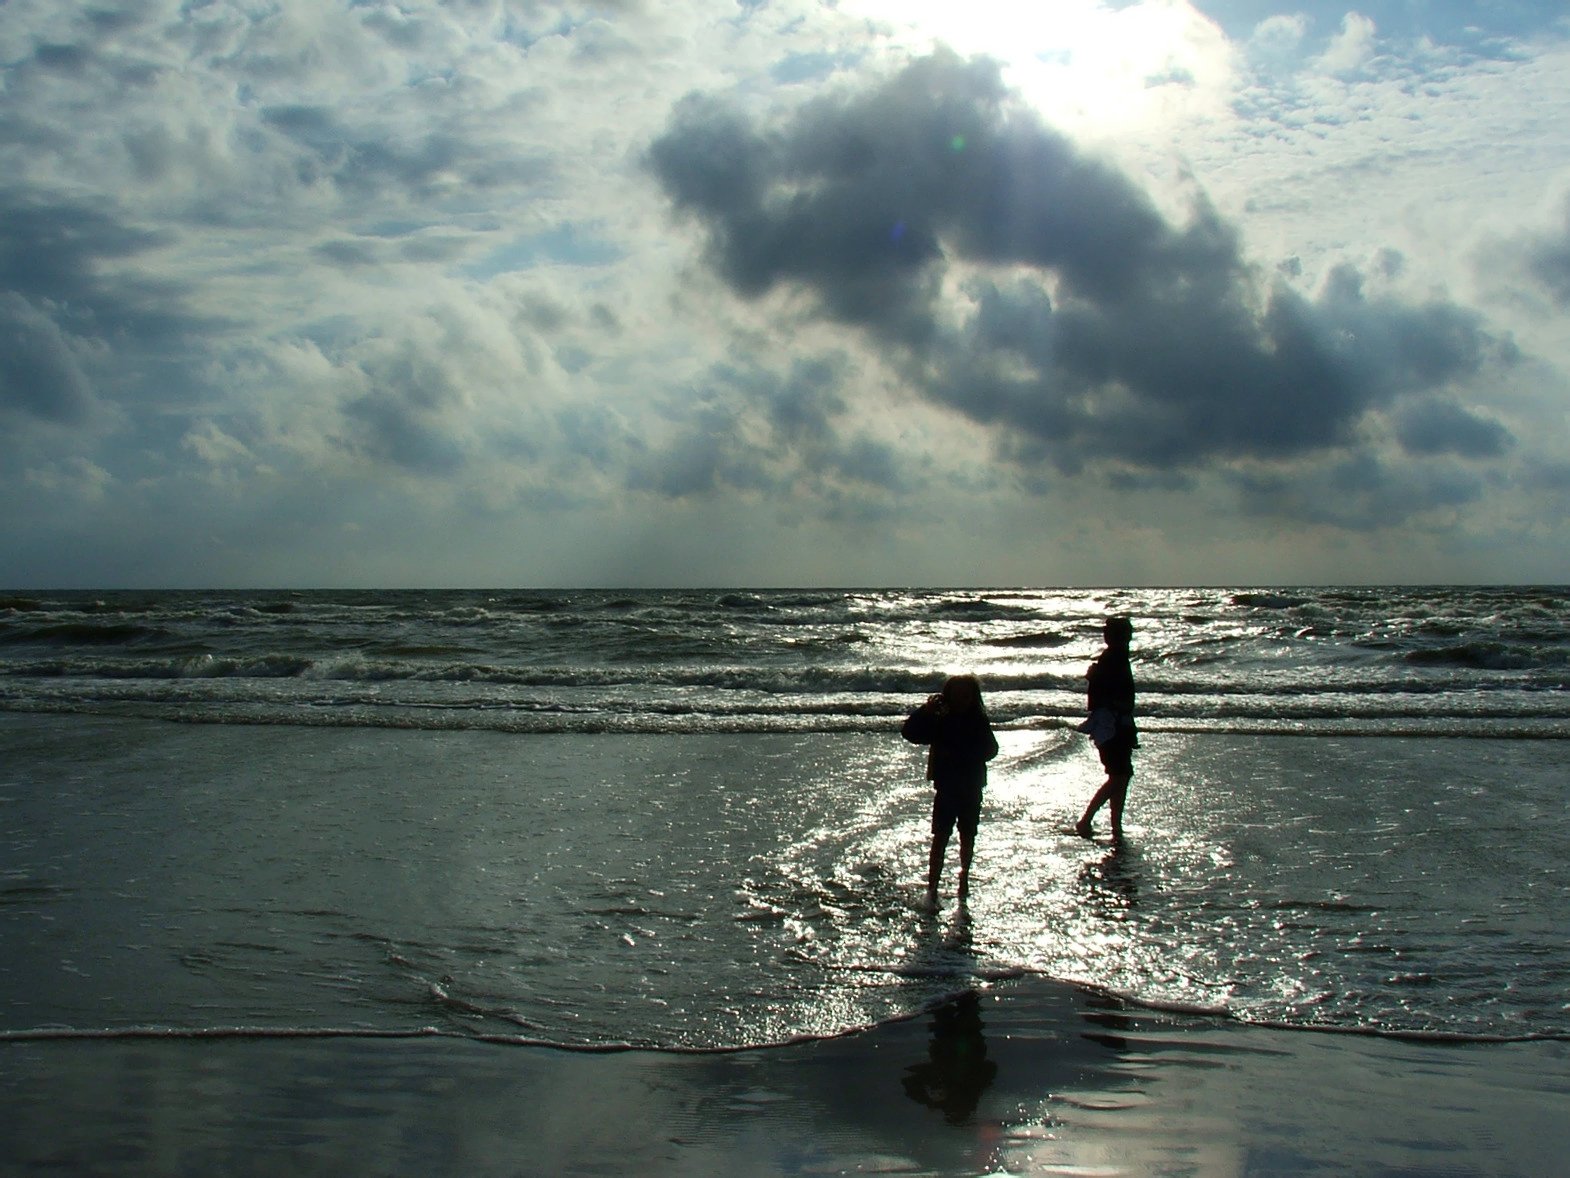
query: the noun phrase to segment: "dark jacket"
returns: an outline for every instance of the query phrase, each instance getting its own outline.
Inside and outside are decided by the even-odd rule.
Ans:
[[[979,710],[963,713],[939,714],[927,704],[910,714],[902,728],[902,736],[911,743],[930,745],[927,776],[941,793],[953,790],[978,790],[984,787],[987,775],[986,764],[998,753],[998,744],[984,711]]]
[[[1137,747],[1138,743],[1134,718],[1135,704],[1135,686],[1127,649],[1110,646],[1091,664],[1087,673],[1088,687],[1088,711],[1106,709],[1115,714],[1117,725],[1117,739]]]

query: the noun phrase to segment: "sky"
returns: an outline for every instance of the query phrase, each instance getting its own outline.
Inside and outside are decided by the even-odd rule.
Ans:
[[[1570,581],[1570,16],[1538,2],[1195,0],[837,0],[641,0],[561,5],[510,0],[0,0],[0,587],[1183,585]]]

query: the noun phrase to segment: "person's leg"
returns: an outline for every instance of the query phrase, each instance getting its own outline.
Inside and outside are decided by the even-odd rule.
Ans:
[[[1128,784],[1133,772],[1131,742],[1115,741],[1098,749],[1099,758],[1108,775],[1106,780],[1094,796],[1076,828],[1076,832],[1083,837],[1091,837],[1091,820],[1103,804],[1110,802],[1113,833],[1114,838],[1122,838],[1121,821]]]
[[[947,846],[955,824],[955,813],[942,794],[934,795],[932,818],[932,839],[929,854],[927,897],[929,904],[935,905]]]
[[[961,829],[960,834],[960,870],[958,886],[958,894],[962,899],[968,895],[970,870],[975,844],[975,830],[968,831]]]
[[[938,890],[949,836],[947,830],[941,831],[934,829],[930,850],[927,883],[928,898],[935,900]]]
[[[958,895],[962,899],[968,895],[971,863],[973,858],[982,803],[981,789],[979,786],[962,799],[958,808],[957,825],[960,841],[960,869]]]
[[[1092,830],[1092,819],[1102,805],[1108,801],[1112,792],[1113,783],[1110,777],[1097,791],[1090,801],[1080,820],[1076,825],[1076,832],[1083,837],[1090,837]]]
[[[1108,785],[1113,840],[1121,840],[1123,836],[1122,821],[1127,792],[1131,779],[1131,774],[1109,778]]]

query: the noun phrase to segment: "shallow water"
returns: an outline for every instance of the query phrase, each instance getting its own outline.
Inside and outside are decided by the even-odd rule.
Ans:
[[[1570,1035],[1561,968],[1570,946],[1565,793],[1570,747],[1559,741],[1151,733],[1139,755],[1126,844],[1121,850],[1065,832],[1099,775],[1082,739],[1062,729],[1006,729],[989,790],[971,900],[931,916],[919,907],[928,795],[919,752],[890,733],[559,735],[173,723],[93,716],[0,715],[0,1026],[10,1037],[50,1030],[438,1031],[579,1046],[739,1047],[829,1035],[906,1016],[980,982],[1028,974],[1083,982],[1150,1004],[1218,1010],[1240,1019],[1387,1032],[1507,1038]]]

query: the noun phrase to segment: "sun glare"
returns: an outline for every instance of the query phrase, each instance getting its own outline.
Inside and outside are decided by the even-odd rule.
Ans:
[[[1117,134],[1171,115],[1174,96],[1189,106],[1224,69],[1226,46],[1222,32],[1182,0],[1152,0],[1115,10],[1093,0],[1056,0],[1051,4],[1000,0],[848,0],[842,8],[886,27],[897,42],[920,52],[942,43],[965,56],[988,56],[1002,63],[1009,84],[1059,126],[1095,134]]]

